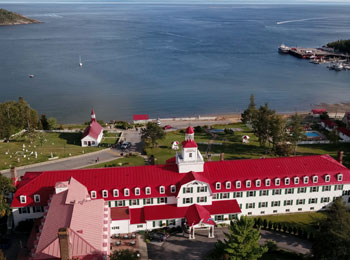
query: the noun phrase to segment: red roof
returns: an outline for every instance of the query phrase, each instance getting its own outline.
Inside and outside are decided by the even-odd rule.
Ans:
[[[183,141],[182,144],[183,148],[194,148],[198,147],[197,143],[193,140],[185,140],[187,141]]]
[[[97,192],[97,198],[102,198],[102,190],[108,190],[108,196],[104,200],[114,200],[170,196],[174,196],[170,189],[171,185],[180,186],[184,177],[190,180],[195,176],[206,180],[213,192],[236,191],[235,185],[231,185],[231,189],[227,189],[223,184],[221,190],[216,191],[215,186],[216,181],[224,184],[227,180],[234,182],[238,180],[242,181],[242,188],[239,190],[249,190],[266,189],[263,182],[261,187],[256,187],[254,181],[250,188],[245,187],[245,180],[269,179],[299,176],[311,176],[316,175],[320,176],[319,180],[317,185],[330,185],[339,183],[336,178],[336,174],[343,173],[344,177],[342,183],[350,183],[350,172],[346,167],[327,155],[318,155],[314,156],[304,156],[258,159],[252,159],[225,161],[205,162],[204,167],[204,172],[200,173],[193,173],[179,174],[177,165],[157,165],[92,169],[63,170],[26,173],[19,184],[12,203],[12,207],[20,207],[38,205],[45,205],[49,196],[53,194],[56,183],[62,181],[66,181],[72,176],[78,181],[86,186],[89,193],[93,190]],[[286,186],[288,187],[307,186],[316,185],[311,182],[307,185],[301,182],[297,185],[293,184]],[[19,195],[26,195],[27,199],[25,204],[21,204],[19,200]],[[330,173],[331,177],[330,182],[325,183],[323,176]],[[35,203],[33,198],[35,194],[39,194],[41,199],[39,203]],[[124,196],[124,188],[130,188],[130,196]],[[113,197],[113,189],[119,189],[119,197]],[[165,194],[159,193],[159,186],[165,186]],[[145,187],[151,187],[151,194],[145,195]],[[135,189],[138,186],[141,190],[140,195],[135,195]],[[280,189],[286,187],[281,181]],[[275,188],[273,181],[269,188]]]
[[[131,208],[130,211],[130,224],[133,224],[146,223],[144,213],[144,208]]]
[[[194,134],[194,128],[190,126],[188,128],[187,126],[186,133],[187,134]]]
[[[346,129],[345,127],[338,127],[337,130],[347,136],[350,136],[350,129]]]
[[[324,120],[321,121],[325,124],[325,125],[329,127],[333,127],[337,126],[337,123],[332,120],[328,119]]]
[[[125,220],[130,218],[129,215],[129,208],[127,207],[112,207],[111,210],[111,219],[114,220]]]
[[[191,226],[195,225],[201,222],[202,223],[213,225],[215,225],[215,223],[212,219],[210,215],[210,213],[204,206],[196,204],[195,204],[191,206],[187,209],[186,216],[185,215],[188,225]]]
[[[315,114],[321,114],[327,111],[325,110],[327,109],[312,109],[312,113]]]
[[[83,138],[87,136],[89,136],[95,139],[97,139],[100,134],[103,130],[102,126],[96,121],[94,120],[93,119],[89,126],[85,129],[83,134]]]
[[[134,114],[133,116],[133,120],[135,121],[140,120],[149,120],[149,115],[147,114]]]

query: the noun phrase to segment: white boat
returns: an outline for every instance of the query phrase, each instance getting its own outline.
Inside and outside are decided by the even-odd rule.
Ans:
[[[29,76],[28,74],[29,78],[34,78],[36,76],[33,74],[29,74]]]
[[[341,63],[339,63],[335,65],[334,70],[339,71],[343,70],[344,68],[343,64]]]
[[[82,61],[81,60],[81,56],[79,56],[79,66],[82,67],[83,65]]]
[[[281,44],[278,49],[279,52],[282,53],[288,53],[290,49],[291,48],[285,45],[286,44]]]

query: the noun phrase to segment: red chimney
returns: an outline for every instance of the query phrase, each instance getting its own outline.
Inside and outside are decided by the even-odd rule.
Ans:
[[[11,175],[12,182],[15,187],[17,186],[19,179],[17,173],[16,167],[11,167],[10,171]]]
[[[337,160],[338,162],[342,164],[343,162],[343,156],[344,152],[342,151],[338,151]]]
[[[69,235],[69,228],[63,227],[65,228],[59,228],[58,233],[61,260],[71,260],[72,258],[72,253],[70,240]]]

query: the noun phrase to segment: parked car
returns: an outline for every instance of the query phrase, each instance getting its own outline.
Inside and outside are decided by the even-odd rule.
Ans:
[[[151,233],[150,236],[150,240],[153,241],[151,240],[155,241],[162,242],[166,240],[168,236],[166,234],[160,233]]]
[[[129,142],[123,142],[121,145],[121,149],[126,149],[131,147],[131,143]]]
[[[173,127],[169,125],[166,125],[162,128],[165,130],[171,129]]]

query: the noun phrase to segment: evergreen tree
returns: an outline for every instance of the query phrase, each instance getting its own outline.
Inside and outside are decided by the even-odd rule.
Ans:
[[[327,217],[320,223],[320,228],[316,235],[312,248],[312,252],[314,256],[314,259],[321,260],[346,260],[350,259],[350,214],[342,198],[338,197],[329,209],[327,213]]]
[[[257,111],[255,102],[255,98],[253,94],[251,94],[250,97],[250,102],[247,109],[241,114],[243,124],[244,123],[250,123],[253,119],[256,112]]]
[[[259,110],[256,112],[254,117],[253,118],[252,124],[253,130],[255,134],[258,138],[258,140],[261,146],[265,146],[270,136],[271,130],[271,124],[272,116],[274,116],[275,112],[274,110],[270,110],[267,103],[263,106],[260,106]]]
[[[11,211],[10,207],[6,198],[6,194],[7,195],[15,190],[14,186],[12,184],[12,180],[0,174],[0,217],[7,215],[10,215]]]
[[[303,139],[305,135],[304,134],[304,130],[302,124],[302,117],[296,113],[291,117],[291,118],[289,126],[290,130],[290,136],[289,138],[294,147],[294,155],[296,154],[297,146],[297,142]]]
[[[269,126],[269,135],[271,139],[273,147],[272,146],[273,150],[276,146],[278,144],[284,141],[286,137],[286,121],[282,116],[278,115],[272,115],[270,119]]]
[[[231,220],[229,228],[229,233],[225,233],[225,237],[224,241],[219,240],[216,246],[216,250],[223,250],[223,257],[220,259],[239,260],[255,260],[261,257],[267,250],[267,246],[259,246],[260,235],[259,233],[260,229],[254,229],[254,220],[243,216],[240,219],[234,222]]]
[[[164,131],[161,127],[157,125],[157,123],[152,122],[148,122],[146,126],[146,128],[141,129],[141,138],[146,144],[150,142],[151,143],[153,147],[157,144],[157,140],[162,139],[166,136],[165,135]]]

